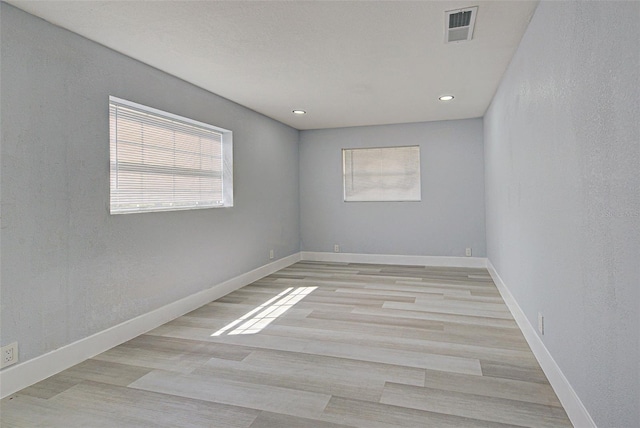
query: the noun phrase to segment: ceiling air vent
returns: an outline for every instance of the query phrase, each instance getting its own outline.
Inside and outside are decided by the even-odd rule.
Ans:
[[[463,9],[459,9],[445,12],[445,43],[454,42],[466,41],[472,39],[476,15],[477,14],[478,6]]]

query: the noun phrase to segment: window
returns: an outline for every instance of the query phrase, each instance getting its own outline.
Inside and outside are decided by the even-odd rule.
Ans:
[[[350,149],[343,149],[344,201],[421,201],[420,172],[420,146],[401,147]]]
[[[109,101],[110,117],[110,214],[179,210],[233,206],[232,159],[232,132],[206,124],[110,96]]]

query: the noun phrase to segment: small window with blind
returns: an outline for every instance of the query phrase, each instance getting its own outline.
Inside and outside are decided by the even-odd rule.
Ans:
[[[117,214],[196,209],[233,206],[232,157],[232,132],[227,130],[145,106],[110,96],[109,100],[110,120],[110,213]]]
[[[421,201],[420,166],[420,146],[399,147],[343,149],[344,200],[348,202],[377,201]]]

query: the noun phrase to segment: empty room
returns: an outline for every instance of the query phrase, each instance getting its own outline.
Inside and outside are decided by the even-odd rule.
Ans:
[[[266,428],[519,427],[640,428],[640,1],[46,1],[0,0],[0,427],[205,427]]]

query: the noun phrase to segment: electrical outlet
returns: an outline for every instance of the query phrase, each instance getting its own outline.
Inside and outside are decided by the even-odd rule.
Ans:
[[[544,335],[544,316],[539,311],[538,316],[538,329],[540,334],[543,335]]]
[[[340,253],[340,246],[337,244],[335,244],[334,247],[334,252],[338,253],[339,251]]]
[[[465,254],[467,257],[471,257],[472,255],[472,248],[466,248],[465,253]]]
[[[0,355],[1,355],[0,364],[0,369],[10,365],[14,364],[18,362],[18,342],[14,342],[1,348]]]
[[[272,248],[269,252],[269,259],[274,259],[274,251]]]

